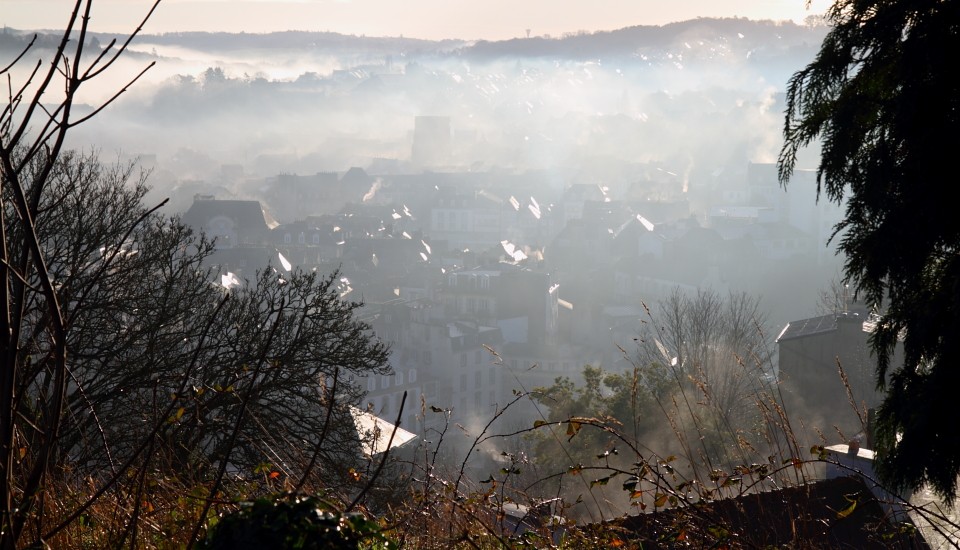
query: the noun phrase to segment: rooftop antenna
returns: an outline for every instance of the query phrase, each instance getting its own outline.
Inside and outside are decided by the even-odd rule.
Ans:
[[[530,38],[531,30],[532,29],[527,28],[526,30],[525,28],[526,34],[526,38],[528,39]]]

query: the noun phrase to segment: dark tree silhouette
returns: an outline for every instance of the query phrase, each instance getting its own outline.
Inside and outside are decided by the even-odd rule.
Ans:
[[[44,61],[31,59],[38,36],[11,59],[0,61],[0,76],[7,82],[6,101],[0,112],[0,181],[3,199],[2,218],[3,247],[0,251],[0,548],[15,548],[29,517],[42,506],[43,490],[63,423],[70,373],[67,348],[67,317],[60,305],[64,303],[51,272],[57,261],[49,257],[37,233],[37,220],[43,213],[41,205],[47,179],[55,170],[68,132],[112,103],[127,87],[83,115],[73,108],[79,90],[112,66],[139,31],[143,23],[123,42],[113,41],[97,51],[88,38],[92,1],[76,0],[65,29],[48,58],[48,68],[44,69]],[[23,394],[24,374],[32,372],[42,377],[49,392],[35,395]],[[20,63],[29,64],[26,76],[15,82],[9,71]],[[28,441],[20,429],[25,419],[38,437]],[[41,371],[32,367],[38,359],[47,363]],[[35,343],[44,346],[44,355],[35,354]]]
[[[953,392],[960,386],[960,227],[949,179],[956,169],[953,157],[960,146],[960,92],[953,53],[960,47],[960,2],[953,0],[837,0],[826,15],[832,27],[814,61],[793,76],[788,85],[784,144],[779,161],[780,180],[785,186],[795,166],[798,151],[818,137],[823,143],[818,175],[818,191],[834,202],[846,201],[846,214],[833,233],[845,258],[844,279],[882,315],[870,342],[878,360],[877,383],[888,392],[878,414],[879,472],[896,489],[915,489],[928,482],[944,497],[955,496],[960,467],[960,440],[955,436]],[[905,358],[902,365],[890,365],[893,350],[902,344]]]
[[[0,550],[42,544],[76,520],[98,499],[108,493],[118,502],[116,547],[135,540],[146,476],[156,474],[217,494],[229,479],[248,479],[264,468],[285,474],[300,487],[350,491],[350,467],[364,467],[351,409],[363,391],[350,380],[357,374],[387,374],[387,349],[354,314],[359,304],[340,299],[339,275],[265,270],[246,286],[228,291],[213,283],[207,265],[214,245],[173,219],[165,219],[143,201],[148,189],[132,167],[104,165],[96,157],[65,150],[67,132],[103,109],[126,89],[81,116],[73,109],[77,91],[112,65],[130,42],[98,48],[87,36],[93,0],[77,0],[67,27],[55,50],[46,52],[49,70],[41,59],[20,83],[7,73],[35,52],[33,41],[11,60],[0,60],[0,74],[7,82],[6,103],[0,106],[0,368]],[[85,495],[81,503],[60,501],[58,490],[75,488],[82,479]],[[205,524],[206,510],[199,517],[194,534]]]

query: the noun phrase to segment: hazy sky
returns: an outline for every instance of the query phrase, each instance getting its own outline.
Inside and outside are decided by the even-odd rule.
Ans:
[[[813,0],[808,10],[806,0],[164,0],[144,30],[148,33],[187,31],[265,32],[283,30],[333,31],[347,34],[427,38],[502,39],[523,36],[529,28],[532,35],[559,35],[565,32],[608,30],[634,25],[655,25],[701,17],[747,17],[753,19],[792,20],[801,22],[806,15],[821,14],[829,4],[828,0]],[[54,29],[64,26],[74,2],[70,0],[0,0],[0,24],[19,29]],[[95,31],[125,32],[134,28],[152,2],[148,0],[97,0],[94,4],[91,25]]]

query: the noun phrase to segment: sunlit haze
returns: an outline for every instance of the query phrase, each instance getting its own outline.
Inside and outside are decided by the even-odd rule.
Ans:
[[[905,57],[869,52],[860,42],[892,28],[856,17],[846,24],[851,0],[53,0],[0,0],[0,178],[4,200],[0,324],[7,327],[0,360],[0,463],[8,464],[0,493],[0,547],[46,547],[189,546],[227,532],[234,507],[260,515],[261,496],[295,487],[296,510],[324,517],[323,536],[355,523],[374,530],[362,540],[428,550],[453,547],[640,546],[619,538],[653,526],[693,547],[734,543],[745,546],[859,547],[909,530],[900,496],[868,495],[876,477],[848,475],[874,458],[870,429],[883,416],[871,342],[895,345],[901,321],[890,324],[873,299],[886,287],[845,270],[891,253],[887,274],[935,228],[950,227],[946,163],[955,138],[947,41],[951,2],[891,1],[892,10],[930,8],[937,23],[893,29]],[[882,530],[853,531],[870,509],[897,521]],[[901,181],[929,182],[930,196],[885,193]],[[833,47],[864,51],[869,64],[849,66]],[[773,539],[766,516],[782,512],[785,538]],[[891,153],[872,137],[894,135],[905,146]],[[920,256],[955,255],[956,239]],[[924,312],[945,295],[924,286]],[[919,223],[876,226],[873,214]],[[729,525],[733,509],[751,511],[741,527]],[[896,375],[912,374],[928,367],[925,355]],[[849,532],[850,544],[808,538]],[[20,525],[26,535],[7,545],[8,527]],[[832,501],[805,485],[837,488]],[[917,274],[940,268],[914,258]],[[907,216],[877,204],[908,204]],[[304,498],[319,491],[322,507]]]
[[[322,0],[228,1],[164,0],[144,30],[148,33],[187,31],[217,31],[257,33],[288,30],[328,31],[369,36],[400,36],[430,39],[456,38],[497,40],[525,36],[529,29],[532,36],[557,35],[569,32],[607,30],[636,25],[657,25],[701,17],[740,17],[801,22],[807,15],[820,15],[828,4],[823,0],[814,0],[808,8],[805,0],[686,0],[677,2],[613,0],[578,1],[574,0],[492,0],[471,2],[444,0]],[[64,26],[73,3],[69,0],[0,0],[0,24],[19,29],[55,29]],[[144,0],[103,0],[95,4],[92,20],[93,29],[103,32],[126,32],[136,24],[152,3]]]

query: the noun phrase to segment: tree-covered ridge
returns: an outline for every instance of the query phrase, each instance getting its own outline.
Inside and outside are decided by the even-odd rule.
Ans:
[[[605,31],[568,33],[561,36],[535,36],[495,41],[427,40],[403,37],[354,36],[333,32],[290,31],[262,33],[180,32],[140,35],[140,40],[150,44],[174,46],[210,52],[229,52],[241,50],[285,50],[296,49],[320,51],[327,53],[346,52],[388,55],[404,52],[409,57],[443,55],[478,60],[500,57],[552,57],[570,60],[589,60],[631,57],[640,52],[674,51],[679,45],[691,51],[699,48],[701,40],[712,46],[724,45],[733,49],[768,54],[775,51],[785,52],[791,49],[811,48],[825,35],[826,27],[814,16],[810,25],[801,25],[791,22],[758,21],[741,18],[703,18],[661,25],[638,25]],[[22,47],[29,41],[32,33],[9,29],[0,35],[0,50]],[[40,47],[55,47],[57,34],[40,33]],[[89,35],[104,44],[119,36],[115,34],[93,32]]]

